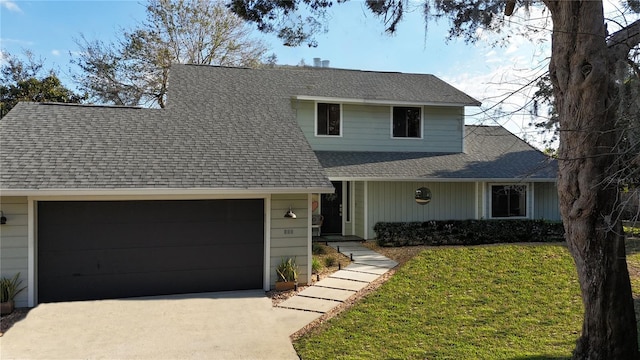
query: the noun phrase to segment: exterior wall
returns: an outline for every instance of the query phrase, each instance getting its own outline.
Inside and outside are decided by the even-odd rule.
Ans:
[[[309,194],[274,194],[271,198],[270,243],[270,282],[272,289],[277,278],[275,268],[281,262],[282,258],[295,257],[298,268],[298,282],[302,284],[310,282],[310,276],[309,272],[310,264],[309,254],[311,245],[311,234],[309,226],[310,222],[309,210]],[[286,218],[283,217],[290,206],[296,215],[296,219]]]
[[[439,182],[435,183],[419,182],[376,182],[370,181],[368,185],[367,195],[368,201],[368,238],[375,238],[373,228],[377,222],[387,222],[402,221],[406,222],[436,220],[454,220],[474,219],[476,214],[475,183],[447,183]],[[432,193],[431,203],[424,205],[417,204],[414,199],[416,189],[423,186],[429,188]]]
[[[394,151],[437,152],[463,152],[463,135],[464,107],[423,107],[423,139],[392,139],[391,134],[391,106],[347,104],[342,104],[342,137],[315,136],[315,103],[311,101],[296,101],[293,105],[296,109],[299,124],[311,146],[314,150],[335,151]]]
[[[22,279],[22,285],[26,286],[28,282],[28,204],[27,197],[0,197],[0,207],[7,219],[6,225],[0,225],[0,276],[10,278],[20,271],[20,279]],[[16,298],[16,307],[28,307],[28,289],[24,289]]]
[[[555,221],[560,221],[561,217],[559,207],[559,202],[556,183],[533,183],[534,193],[534,218]]]

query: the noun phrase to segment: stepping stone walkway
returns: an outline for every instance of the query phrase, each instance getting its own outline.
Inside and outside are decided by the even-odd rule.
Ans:
[[[277,305],[277,307],[321,313],[326,313],[339,305],[363,288],[397,265],[398,263],[376,252],[365,247],[361,243],[349,242],[333,242],[328,245],[332,247],[353,260],[351,264],[327,277]]]

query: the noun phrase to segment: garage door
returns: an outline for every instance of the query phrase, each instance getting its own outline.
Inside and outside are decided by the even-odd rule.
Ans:
[[[264,253],[264,207],[262,199],[242,199],[238,200],[165,201],[104,201],[38,202],[38,229],[37,227],[38,269],[37,289],[39,302],[119,298],[128,297],[262,288]]]

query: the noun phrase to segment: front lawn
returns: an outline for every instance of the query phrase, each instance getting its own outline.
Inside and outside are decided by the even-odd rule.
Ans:
[[[302,359],[556,359],[569,358],[580,332],[582,320],[582,306],[573,261],[566,248],[560,245],[496,245],[473,247],[448,247],[427,249],[408,262],[384,285],[347,311],[296,341],[294,345]]]

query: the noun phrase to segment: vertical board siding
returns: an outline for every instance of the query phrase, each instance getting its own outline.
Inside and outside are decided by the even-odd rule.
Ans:
[[[463,183],[391,182],[369,182],[368,197],[368,215],[369,237],[373,237],[375,233],[373,228],[377,222],[404,222],[438,220],[456,220],[473,219],[475,215],[475,183]],[[415,202],[415,189],[425,186],[432,191],[432,199],[430,203],[425,205],[420,205]]]
[[[464,111],[462,107],[423,107],[424,128],[422,139],[391,139],[391,106],[344,104],[342,106],[343,113],[342,124],[343,132],[340,137],[315,137],[315,103],[311,101],[298,101],[293,104],[297,111],[298,122],[307,139],[314,150],[329,151],[394,151],[437,152],[459,152],[463,150],[462,128]]]
[[[561,217],[559,209],[559,203],[556,183],[534,183],[534,218],[555,221],[560,221]]]
[[[0,226],[0,277],[13,277],[16,273],[20,272],[20,279],[22,279],[22,285],[26,287],[28,280],[28,209],[26,197],[0,197],[0,207],[7,219],[7,223]],[[28,301],[27,288],[16,297],[16,307],[28,307]]]
[[[310,244],[308,222],[310,211],[308,208],[308,194],[273,194],[271,200],[271,226],[270,235],[271,239],[270,248],[270,282],[272,289],[277,278],[275,268],[281,262],[282,258],[295,257],[298,268],[298,279],[299,283],[308,283],[310,279],[307,269],[310,259],[308,259],[308,251]],[[290,206],[297,217],[296,219],[284,218],[284,214],[286,213]]]

